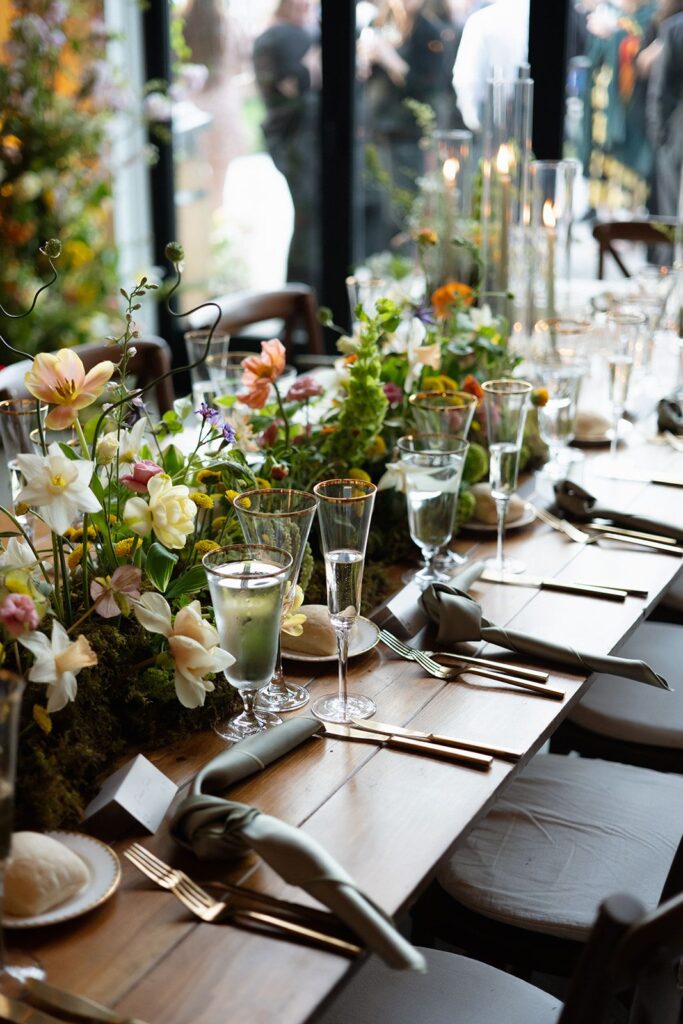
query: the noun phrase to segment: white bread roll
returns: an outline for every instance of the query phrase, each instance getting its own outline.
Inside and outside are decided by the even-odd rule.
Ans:
[[[81,858],[66,846],[49,836],[29,831],[15,833],[12,838],[11,855],[6,866],[4,907],[7,914],[21,917],[41,914],[77,894],[89,881],[88,869]]]
[[[497,525],[497,510],[495,501],[491,495],[490,483],[483,482],[471,486],[471,491],[475,499],[475,508],[472,520],[491,525]],[[508,503],[505,522],[511,523],[521,518],[525,508],[525,503],[518,495],[512,494]]]
[[[330,622],[328,608],[323,605],[303,605],[298,611],[307,616],[306,621],[303,625],[303,633],[299,637],[282,633],[282,646],[288,652],[322,656],[328,656],[336,654],[337,649],[335,632]],[[356,626],[351,629],[351,639],[353,638]]]

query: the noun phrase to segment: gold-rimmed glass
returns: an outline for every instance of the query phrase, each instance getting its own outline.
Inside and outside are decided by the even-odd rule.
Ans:
[[[410,395],[409,402],[417,431],[421,434],[449,434],[463,438],[467,437],[477,406],[477,398],[468,392],[458,391],[454,392],[442,391],[421,391]]]
[[[0,435],[9,476],[11,499],[14,506],[18,495],[24,485],[24,479],[17,463],[17,455],[22,454],[34,454],[34,447],[31,440],[32,431],[39,429],[40,418],[39,403],[35,398],[15,398],[0,401]],[[20,517],[23,527],[28,528],[27,517]]]
[[[233,503],[246,541],[250,543],[272,545],[288,552],[292,558],[292,568],[283,599],[283,618],[291,611],[305,548],[318,503],[316,497],[309,492],[290,489],[270,488],[249,490],[238,496]],[[255,705],[257,709],[275,712],[290,711],[305,705],[310,697],[306,687],[286,680],[282,667],[281,646],[279,642],[273,679],[259,692]]]
[[[518,560],[505,559],[503,548],[505,521],[509,501],[516,488],[520,454],[532,385],[528,382],[512,379],[500,379],[486,382],[482,385],[489,447],[490,470],[489,475],[491,494],[496,504],[497,514],[497,541],[496,558],[487,560],[487,567],[497,572],[516,573],[524,571],[525,565]]]
[[[274,546],[244,544],[226,546],[206,554],[201,562],[205,568],[221,646],[235,657],[235,662],[223,671],[227,681],[239,691],[244,707],[243,712],[229,720],[217,723],[214,728],[220,737],[234,742],[282,722],[276,714],[255,710],[254,705],[257,694],[272,678],[277,658],[284,592],[292,569],[292,555]]]
[[[616,311],[608,314],[606,322],[607,346],[606,358],[607,362],[609,394],[612,410],[612,435],[610,445],[610,454],[612,458],[616,455],[619,435],[619,424],[625,413],[634,366],[639,359],[647,336],[647,319],[644,313],[633,311]]]
[[[318,516],[326,572],[327,602],[330,619],[336,635],[339,664],[338,693],[322,695],[311,706],[312,713],[321,720],[347,724],[355,718],[366,718],[375,713],[376,707],[371,699],[361,695],[348,693],[347,669],[350,632],[360,613],[362,580],[367,541],[377,488],[373,483],[351,479],[333,479],[321,482],[314,487],[314,494],[319,499]]]

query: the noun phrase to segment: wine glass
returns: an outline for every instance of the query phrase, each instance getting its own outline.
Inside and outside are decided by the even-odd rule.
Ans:
[[[485,382],[482,386],[489,446],[490,469],[489,474],[491,494],[495,501],[497,512],[497,546],[496,557],[485,562],[488,568],[500,573],[516,573],[524,571],[525,567],[519,560],[504,559],[503,546],[505,519],[510,498],[516,489],[521,447],[532,385],[528,382],[511,379],[502,379]]]
[[[10,995],[20,995],[23,984],[30,979],[43,979],[46,973],[33,957],[22,951],[6,951],[2,935],[4,876],[6,864],[11,848],[16,756],[18,740],[20,711],[24,682],[21,677],[0,668],[0,990]]]
[[[367,718],[376,712],[375,703],[366,696],[348,694],[347,677],[349,634],[360,612],[362,579],[367,541],[377,488],[374,484],[352,479],[334,479],[318,483],[314,488],[314,493],[319,500],[318,514],[326,574],[328,612],[336,635],[339,663],[339,678],[338,693],[322,695],[311,706],[312,713],[321,720],[348,724],[355,718]]]
[[[277,659],[284,591],[292,570],[293,559],[289,553],[273,546],[246,544],[227,546],[207,553],[201,562],[205,568],[221,646],[234,656],[235,662],[223,671],[227,681],[239,691],[244,705],[244,711],[226,722],[220,722],[213,728],[223,738],[234,742],[282,722],[278,716],[269,712],[255,711],[254,704],[258,691],[271,680]]]
[[[22,454],[34,454],[34,447],[31,440],[31,433],[39,429],[39,402],[34,398],[0,400],[0,437],[9,474],[11,496],[13,505],[24,484],[24,479],[17,463],[17,455]],[[28,530],[29,524],[27,516],[18,517],[23,528]]]
[[[400,459],[405,476],[405,490],[407,503],[409,530],[412,539],[421,550],[425,564],[411,579],[424,589],[434,582],[450,582],[450,577],[438,568],[436,563],[439,554],[452,538],[457,513],[458,497],[466,455],[469,445],[464,439],[444,434],[419,434],[400,438],[398,444]]]
[[[612,407],[612,435],[610,445],[610,457],[614,457],[617,451],[619,430],[619,424],[625,412],[631,378],[636,356],[641,347],[646,317],[643,313],[618,311],[607,314],[607,328],[608,348],[606,357],[608,370],[609,399]]]
[[[544,472],[554,479],[561,479],[565,476],[567,468],[574,461],[568,447],[575,434],[577,408],[582,376],[586,366],[579,364],[574,364],[546,362],[538,366],[539,385],[545,389],[548,395],[546,403],[538,408],[538,422],[540,436],[550,449],[550,459],[544,468]]]
[[[206,357],[208,339],[211,332],[210,328],[185,331],[184,339],[187,356],[192,364],[202,360],[190,370],[191,376],[193,401],[196,408],[203,402],[211,406],[216,397],[220,397],[222,393],[220,386],[213,375],[209,373],[208,359],[227,355],[230,344],[230,334],[218,328],[213,332]]]
[[[283,616],[291,611],[305,547],[317,507],[317,499],[313,494],[298,490],[273,488],[243,492],[233,502],[244,536],[248,543],[272,545],[288,552],[292,557],[292,568],[283,599]],[[285,680],[281,655],[281,642],[278,642],[277,657],[273,678],[259,694],[255,704],[257,709],[275,712],[294,710],[305,705],[310,698],[306,687]]]

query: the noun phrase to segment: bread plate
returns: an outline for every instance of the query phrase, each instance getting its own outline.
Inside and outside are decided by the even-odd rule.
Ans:
[[[481,522],[473,519],[463,524],[459,524],[458,529],[459,532],[497,534],[497,525]],[[516,519],[511,522],[506,522],[505,527],[506,534],[508,531],[526,527],[532,524],[535,519],[535,515],[529,508],[525,508],[521,515]]]
[[[352,632],[349,645],[349,657],[354,657],[366,653],[377,645],[379,634],[379,629],[373,621],[361,616],[357,620]],[[287,650],[285,638],[283,634],[282,656],[290,660],[311,663],[334,662],[338,660],[337,654],[323,655]]]
[[[118,857],[111,848],[98,839],[81,833],[61,831],[54,831],[47,834],[73,851],[84,861],[90,877],[88,883],[75,895],[41,914],[25,917],[17,917],[5,914],[2,921],[4,928],[26,929],[62,923],[77,917],[97,907],[111,897],[118,887],[121,877],[121,867]]]

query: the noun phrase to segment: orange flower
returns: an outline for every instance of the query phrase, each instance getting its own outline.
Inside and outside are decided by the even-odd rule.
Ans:
[[[86,374],[82,361],[73,350],[65,348],[55,353],[39,353],[24,378],[28,391],[39,400],[54,406],[46,418],[46,426],[55,429],[63,429],[74,423],[79,410],[93,404],[101,394],[116,368],[116,364],[108,360],[100,362]]]
[[[246,393],[237,396],[240,401],[252,408],[261,408],[267,403],[270,393],[271,387],[284,370],[286,350],[278,339],[272,339],[261,343],[261,354],[245,358],[242,362],[244,373],[242,379],[242,386],[246,389]]]
[[[417,231],[416,238],[418,245],[429,246],[435,246],[438,242],[438,238],[437,234],[433,229],[427,228],[422,228]]]
[[[462,388],[464,392],[469,393],[476,397],[479,403],[483,397],[483,390],[478,380],[471,375],[467,375],[463,383]]]
[[[447,317],[452,311],[452,307],[461,305],[470,306],[474,303],[474,293],[471,287],[461,282],[451,281],[435,290],[431,297],[435,315],[439,319]]]

